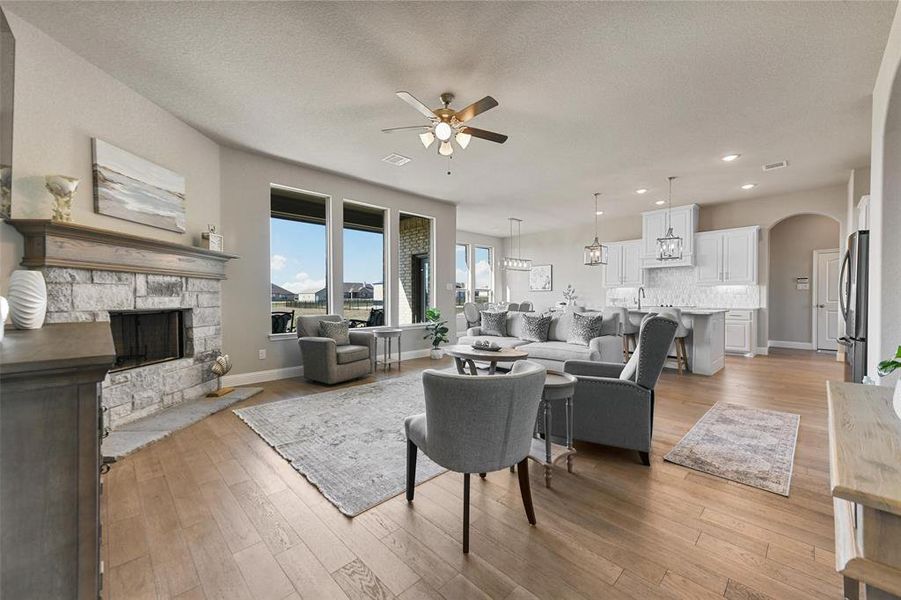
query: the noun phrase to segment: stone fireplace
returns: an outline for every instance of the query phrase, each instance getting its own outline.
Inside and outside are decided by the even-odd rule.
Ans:
[[[236,257],[223,253],[66,223],[13,220],[13,224],[25,237],[24,265],[44,272],[48,296],[46,322],[110,321],[118,357],[117,362],[102,384],[102,404],[108,411],[109,425],[113,428],[179,403],[199,398],[218,388],[219,382],[209,369],[222,351],[220,313],[221,299],[220,290],[227,260]]]

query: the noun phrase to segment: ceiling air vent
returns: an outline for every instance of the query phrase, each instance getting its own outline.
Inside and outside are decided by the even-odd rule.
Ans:
[[[381,159],[381,161],[396,166],[402,166],[410,162],[411,160],[410,158],[394,153],[392,153]]]
[[[763,165],[762,170],[766,172],[772,171],[784,168],[788,166],[788,162],[785,160],[779,161]]]

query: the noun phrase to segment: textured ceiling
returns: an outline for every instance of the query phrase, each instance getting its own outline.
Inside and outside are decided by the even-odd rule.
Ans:
[[[460,229],[503,235],[508,215],[524,217],[523,232],[569,225],[592,219],[592,192],[601,191],[605,216],[632,214],[654,207],[652,201],[665,197],[665,176],[679,175],[673,203],[729,201],[845,182],[849,169],[866,163],[869,155],[870,95],[895,8],[895,2],[567,3],[403,3],[3,2],[10,9],[123,82],[217,140],[459,204]],[[510,135],[504,146],[474,139],[467,150],[454,153],[451,176],[446,175],[447,161],[422,147],[415,133],[385,135],[380,128],[419,124],[421,116],[393,95],[403,88],[434,107],[441,91],[455,92],[457,109],[490,93],[501,105],[475,119],[471,125]],[[379,161],[393,151],[413,159],[401,168]],[[786,159],[789,169],[763,174],[761,164]],[[740,152],[743,158],[728,165],[718,158],[728,152]],[[738,188],[748,181],[760,184],[750,193]],[[651,188],[643,197],[633,193],[639,187]]]

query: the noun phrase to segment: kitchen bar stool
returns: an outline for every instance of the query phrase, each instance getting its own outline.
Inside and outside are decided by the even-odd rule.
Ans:
[[[637,348],[638,338],[638,334],[640,330],[639,324],[632,321],[628,310],[624,307],[620,307],[620,311],[621,335],[623,339],[623,343],[624,363],[628,362],[630,355],[633,350],[630,348]]]
[[[682,312],[680,308],[672,307],[668,307],[658,313],[661,316],[665,316],[673,320],[677,323],[677,329],[675,333],[674,340],[678,372],[681,376],[683,369],[689,369],[685,340],[691,329],[685,325],[682,319]]]

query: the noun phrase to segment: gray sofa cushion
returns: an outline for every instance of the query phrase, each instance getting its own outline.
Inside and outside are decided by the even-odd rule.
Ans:
[[[349,328],[346,322],[342,322],[320,321],[319,326],[319,333],[321,337],[327,337],[335,340],[337,346],[345,346],[350,344],[349,335]]]
[[[527,352],[530,358],[563,362],[567,360],[588,360],[590,355],[590,349],[586,346],[577,345],[559,341],[548,341],[531,343],[521,349]]]
[[[508,348],[506,347],[512,348],[529,344],[529,342],[516,337],[480,336],[482,335],[474,336],[467,335],[459,338],[458,343],[462,345],[470,345],[478,341],[489,341],[494,343],[501,347]]]
[[[603,322],[603,315],[573,313],[572,318],[570,334],[567,339],[567,343],[587,346],[592,339],[600,336]]]
[[[560,341],[565,342],[568,338],[570,333],[572,321],[572,312],[566,311],[567,312],[553,314],[548,333],[548,341]]]
[[[493,312],[481,311],[481,335],[486,336],[494,336],[507,337],[507,331],[506,324],[508,311]]]
[[[337,362],[339,364],[346,364],[357,361],[369,359],[370,355],[369,348],[366,346],[362,346],[348,344],[344,345],[336,346]]]
[[[520,314],[520,318],[522,322],[522,330],[519,335],[522,339],[533,342],[546,342],[548,338],[548,333],[552,318],[550,315],[536,315]]]

